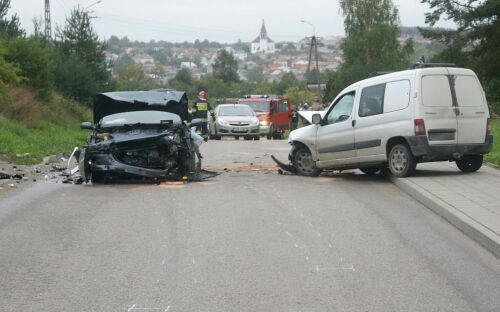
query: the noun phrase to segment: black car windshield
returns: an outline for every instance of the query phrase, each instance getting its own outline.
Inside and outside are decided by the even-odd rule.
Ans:
[[[256,112],[268,112],[270,108],[270,102],[268,101],[239,101],[239,104],[243,104],[247,105],[251,108]]]
[[[100,121],[99,125],[104,128],[111,127],[118,127],[123,126],[127,124],[159,124],[166,121],[171,121],[176,124],[181,123],[181,119],[178,115],[171,113],[159,111],[136,111],[132,112],[129,112],[114,114],[106,116]]]
[[[254,112],[253,111],[250,107],[246,106],[224,106],[219,108],[218,115],[221,116],[254,116]]]

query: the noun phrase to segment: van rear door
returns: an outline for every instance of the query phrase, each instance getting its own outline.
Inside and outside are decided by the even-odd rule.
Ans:
[[[486,134],[487,120],[489,114],[484,93],[479,82],[475,74],[471,70],[450,68],[449,71],[452,76],[452,83],[456,94],[457,108],[457,144],[467,144],[484,143]]]
[[[447,70],[443,68],[438,68],[434,69],[426,69],[421,78],[421,93],[422,109],[421,116],[424,120],[430,145],[457,144],[457,118],[455,110],[453,106],[453,99],[450,84],[450,77]]]

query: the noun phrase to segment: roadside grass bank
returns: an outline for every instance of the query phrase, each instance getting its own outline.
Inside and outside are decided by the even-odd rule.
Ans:
[[[9,87],[10,100],[0,104],[0,156],[17,164],[36,164],[41,162],[44,157],[70,151],[76,146],[82,146],[89,131],[80,130],[79,125],[81,121],[91,121],[90,110],[78,103],[64,98],[56,94],[49,102],[43,102],[36,98],[31,90],[20,87]]]
[[[492,121],[492,133],[494,137],[493,140],[494,140],[493,147],[492,151],[489,153],[485,155],[485,161],[489,162],[495,165],[500,166],[500,119],[495,119],[493,120]]]

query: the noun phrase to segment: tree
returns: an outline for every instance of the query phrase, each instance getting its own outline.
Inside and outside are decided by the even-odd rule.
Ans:
[[[5,84],[10,83],[19,83],[25,78],[21,76],[21,71],[17,64],[10,63],[5,60],[6,51],[3,44],[0,39],[0,105],[4,103],[8,97],[7,91],[5,85]]]
[[[91,23],[91,18],[88,12],[78,7],[72,10],[71,15],[66,19],[66,23],[62,29],[57,29],[57,37],[60,41],[56,43],[63,58],[68,58],[68,62],[75,64],[79,60],[86,68],[85,75],[89,74],[90,78],[86,83],[89,87],[75,86],[68,87],[69,82],[62,83],[70,89],[60,89],[66,94],[74,97],[78,100],[84,102],[89,102],[93,95],[106,90],[111,78],[111,75],[105,57],[104,52],[106,48],[106,44],[100,40]],[[69,71],[75,77],[74,81],[82,81],[81,77],[77,77],[82,73],[74,68],[58,68],[55,72]],[[86,89],[89,93],[82,93],[72,94],[69,90],[78,90],[82,91]],[[81,68],[83,66],[79,65],[75,67]],[[57,63],[60,65],[65,61]]]
[[[7,14],[10,7],[10,0],[0,0],[0,37],[14,38],[21,37],[25,35],[25,31],[21,28],[19,19],[16,14],[7,19]]]
[[[325,90],[329,94],[336,94],[349,84],[367,77],[370,72],[400,70],[408,66],[410,62],[409,58],[413,51],[413,43],[410,39],[403,48],[398,40],[399,34],[399,13],[391,0],[340,0],[340,6],[345,18],[344,23],[346,38],[341,45],[344,55],[344,61],[339,68],[339,74],[335,83],[327,83],[333,90]]]
[[[446,44],[446,49],[434,57],[431,61],[452,62],[474,69],[482,81],[489,101],[497,104],[496,108],[500,110],[500,79],[498,74],[500,70],[500,60],[498,56],[500,49],[500,0],[423,0],[420,2],[429,4],[432,11],[426,14],[426,21],[431,27],[443,17],[453,20],[459,26],[456,30],[433,28],[426,28],[420,29],[424,36]]]
[[[276,94],[282,94],[286,92],[286,90],[294,86],[300,87],[302,86],[297,79],[295,75],[291,72],[287,73],[286,73],[282,76],[275,89]]]
[[[118,90],[126,91],[139,90],[146,90],[155,89],[161,86],[145,74],[143,69],[141,65],[132,64],[123,67],[118,71],[116,81]]]
[[[313,92],[307,91],[298,87],[299,86],[293,86],[286,90],[284,94],[285,98],[289,99],[293,105],[298,105],[306,103],[312,103],[314,99],[315,95]]]
[[[227,52],[227,51],[223,49],[218,52],[217,58],[213,66],[213,73],[214,77],[220,79],[226,83],[239,82],[238,66],[237,62],[232,54]]]

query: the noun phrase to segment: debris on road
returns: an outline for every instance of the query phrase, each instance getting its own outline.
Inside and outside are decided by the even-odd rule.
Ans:
[[[0,179],[10,179],[11,177],[10,175],[2,172],[0,172]]]
[[[291,173],[296,174],[298,173],[296,168],[293,165],[289,164],[285,164],[281,162],[272,155],[271,156],[271,157],[276,164],[283,170]]]

